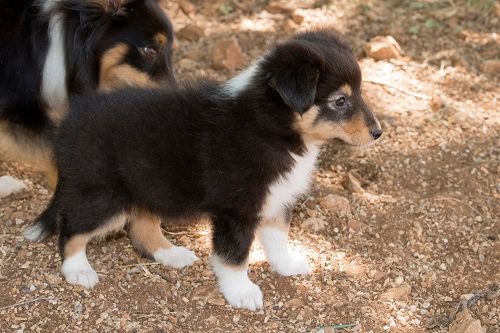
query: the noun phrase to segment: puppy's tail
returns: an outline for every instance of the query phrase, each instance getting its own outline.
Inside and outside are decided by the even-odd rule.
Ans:
[[[28,239],[32,241],[40,241],[46,238],[52,234],[56,232],[60,224],[62,218],[60,213],[60,209],[58,203],[58,194],[59,185],[49,205],[40,215],[35,221],[34,225],[27,228],[24,232],[24,236]]]

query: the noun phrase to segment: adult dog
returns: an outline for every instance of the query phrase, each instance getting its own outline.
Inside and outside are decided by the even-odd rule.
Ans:
[[[175,82],[171,64],[173,33],[171,24],[155,0],[20,0],[6,2],[2,9],[0,23],[0,152],[5,156],[37,163],[42,168],[53,173],[51,137],[59,122],[64,116],[68,96],[98,90],[107,90],[128,84],[153,85],[162,82]]]

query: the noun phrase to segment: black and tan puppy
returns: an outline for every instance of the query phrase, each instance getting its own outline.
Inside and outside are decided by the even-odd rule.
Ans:
[[[170,22],[155,0],[18,0],[6,1],[0,14],[0,153],[4,156],[40,164],[40,168],[52,170],[51,149],[51,137],[59,121],[64,115],[65,106],[68,96],[98,90],[107,90],[129,84],[149,85],[161,82],[174,82],[171,60],[173,32]]]
[[[213,222],[213,254],[211,260],[221,292],[232,306],[255,310],[262,307],[262,294],[258,286],[250,281],[247,275],[247,260],[252,242],[257,234],[263,246],[272,269],[284,276],[310,273],[306,258],[292,256],[288,250],[287,239],[290,208],[300,194],[307,190],[321,144],[337,137],[352,145],[369,145],[382,134],[379,123],[361,97],[361,72],[349,47],[335,35],[324,31],[301,34],[275,47],[264,57],[240,75],[226,83],[204,82],[182,88],[161,89],[129,89],[114,93],[75,100],[67,120],[62,125],[56,147],[57,162],[60,172],[60,180],[51,203],[28,233],[31,239],[39,239],[58,229],[60,233],[60,252],[63,258],[62,271],[68,282],[92,288],[99,279],[85,256],[86,244],[92,238],[123,227],[128,221],[130,237],[137,249],[161,263],[175,267],[189,266],[198,259],[192,251],[172,245],[161,233],[160,221],[209,213]]]

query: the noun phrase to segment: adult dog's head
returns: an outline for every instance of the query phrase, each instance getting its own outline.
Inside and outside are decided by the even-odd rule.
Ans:
[[[43,0],[43,11],[49,18],[49,36],[50,42],[43,73],[42,93],[46,101],[52,104],[62,101],[69,94],[77,94],[98,89],[105,90],[125,85],[152,85],[164,82],[174,84],[175,82],[171,61],[173,37],[173,30],[170,22],[155,0]],[[60,88],[65,88],[63,96]]]

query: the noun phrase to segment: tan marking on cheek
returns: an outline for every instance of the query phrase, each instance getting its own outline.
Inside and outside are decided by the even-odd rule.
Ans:
[[[121,43],[105,52],[101,59],[100,77],[99,84],[99,90],[103,91],[107,91],[127,86],[157,87],[159,85],[151,79],[148,74],[142,72],[128,64],[124,64],[123,60],[128,50],[128,46]]]
[[[81,251],[85,251],[86,245],[92,238],[99,237],[103,237],[107,234],[120,229],[125,225],[127,218],[126,214],[122,213],[117,215],[110,219],[103,225],[89,233],[82,234],[76,235],[70,238],[65,245],[63,252],[66,259],[77,253]]]
[[[340,138],[346,141],[351,144],[358,145],[364,145],[373,142],[373,139],[369,131],[369,128],[366,124],[361,114],[353,116],[349,121],[343,123],[341,127],[341,134]]]
[[[174,246],[169,240],[164,237],[161,228],[161,219],[147,211],[139,209],[135,209],[131,217],[129,233],[131,239],[134,245],[141,251],[152,256],[157,251],[161,249],[168,249]]]
[[[352,95],[352,91],[353,91],[351,86],[349,84],[345,84],[340,87],[340,89],[341,91],[348,96],[351,96]]]
[[[322,120],[316,121],[319,113],[319,106],[313,106],[312,108],[305,112],[303,116],[297,115],[297,119],[295,124],[295,128],[301,133],[306,143],[319,142],[325,141],[334,137],[332,133],[335,129],[335,127],[332,123]]]

